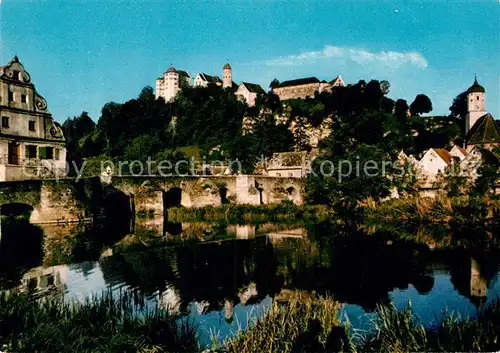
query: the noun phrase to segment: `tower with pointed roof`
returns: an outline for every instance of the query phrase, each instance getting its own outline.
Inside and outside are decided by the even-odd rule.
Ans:
[[[232,69],[229,63],[226,63],[223,67],[223,88],[228,88],[232,87]]]
[[[467,114],[465,120],[465,133],[467,134],[478,120],[487,113],[485,107],[485,89],[478,82],[476,77],[473,84],[467,91]]]

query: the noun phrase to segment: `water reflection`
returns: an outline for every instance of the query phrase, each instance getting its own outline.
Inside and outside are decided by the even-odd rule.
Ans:
[[[475,315],[476,311],[499,295],[500,287],[498,283],[500,258],[497,253],[436,250],[392,240],[384,233],[350,232],[324,224],[301,227],[292,224],[230,225],[222,223],[177,223],[151,220],[135,222],[136,231],[145,229],[166,240],[167,246],[147,248],[139,251],[133,249],[105,247],[103,241],[90,243],[89,260],[70,265],[40,266],[55,259],[55,248],[69,238],[47,227],[45,237],[45,258],[34,262],[8,281],[2,279],[2,286],[19,290],[51,288],[70,297],[81,297],[106,288],[117,290],[128,288],[149,298],[150,306],[190,316],[201,328],[202,341],[209,343],[212,328],[222,339],[246,324],[249,315],[261,315],[270,305],[273,298],[285,299],[290,291],[297,290],[307,293],[329,294],[345,304],[345,311],[354,327],[366,328],[377,304],[393,302],[400,309],[411,300],[413,308],[426,324],[433,324],[444,309],[456,310],[462,315]],[[0,251],[4,251],[5,244],[12,249],[13,244],[2,240]],[[9,264],[4,261],[0,273],[4,273]],[[201,241],[182,243],[182,239],[196,239]],[[67,227],[67,232],[86,232]]]

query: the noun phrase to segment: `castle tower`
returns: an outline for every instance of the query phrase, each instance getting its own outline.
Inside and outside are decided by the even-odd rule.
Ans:
[[[476,78],[473,84],[467,91],[467,113],[465,121],[465,133],[467,134],[477,121],[480,118],[487,113],[485,109],[485,89],[480,85],[478,83]]]
[[[232,69],[229,63],[226,63],[223,67],[223,88],[228,88],[232,87]]]

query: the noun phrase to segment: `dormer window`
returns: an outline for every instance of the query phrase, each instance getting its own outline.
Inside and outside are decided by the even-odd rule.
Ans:
[[[19,76],[20,72],[16,70],[14,70],[13,73],[13,79],[15,80],[19,80]]]
[[[27,103],[27,96],[25,94],[21,94],[21,102],[23,103]]]
[[[477,100],[481,99],[479,98],[481,97],[477,96]]]

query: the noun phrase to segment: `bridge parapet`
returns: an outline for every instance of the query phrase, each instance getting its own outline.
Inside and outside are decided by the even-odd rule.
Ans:
[[[82,220],[97,215],[103,196],[111,189],[132,198],[135,211],[151,211],[160,214],[168,207],[180,206],[187,207],[218,206],[225,203],[246,204],[267,204],[289,200],[297,204],[303,204],[304,179],[246,175],[232,175],[230,176],[197,176],[171,177],[113,176],[110,184],[102,183],[99,177],[78,179],[38,180],[0,182],[0,205],[15,203],[30,205],[34,210],[29,221],[33,223],[48,223]]]

